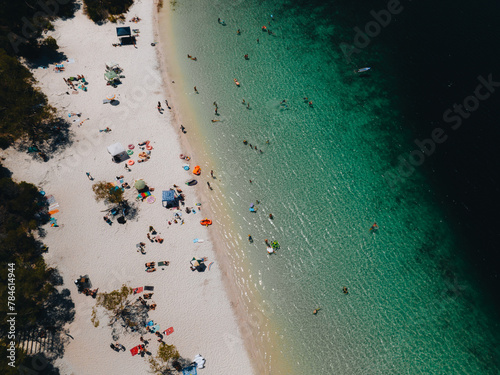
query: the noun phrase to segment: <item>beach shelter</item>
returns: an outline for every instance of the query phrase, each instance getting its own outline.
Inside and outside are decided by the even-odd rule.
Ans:
[[[177,206],[177,204],[174,190],[169,190],[165,191],[162,191],[162,206],[168,208],[168,207]]]
[[[146,187],[146,183],[142,180],[136,180],[134,184],[134,186],[138,191],[142,190]]]
[[[110,71],[106,71],[104,74],[104,77],[106,81],[111,82],[118,80],[119,80],[119,75],[113,71],[111,69]]]
[[[120,37],[124,37],[131,36],[131,28],[129,27],[117,27],[116,30],[117,36]]]
[[[120,162],[128,159],[129,157],[124,147],[119,143],[115,143],[107,147],[108,152],[112,155],[112,160],[116,163],[120,163]]]
[[[120,69],[119,64],[115,62],[111,61],[112,62],[108,62],[104,65],[106,65],[106,70],[111,70]]]

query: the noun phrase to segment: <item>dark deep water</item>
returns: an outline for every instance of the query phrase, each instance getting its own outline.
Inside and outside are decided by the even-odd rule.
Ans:
[[[400,10],[377,35],[375,25],[369,45],[351,54],[353,66],[371,66],[387,78],[386,89],[403,114],[401,124],[412,132],[411,148],[403,147],[399,150],[406,160],[411,151],[419,149],[412,140],[430,138],[434,128],[442,128],[447,138],[443,143],[437,144],[433,153],[425,157],[418,169],[428,177],[429,185],[457,236],[463,244],[464,253],[456,256],[463,256],[470,266],[469,270],[498,314],[500,307],[498,298],[500,256],[499,251],[499,174],[500,164],[497,153],[500,131],[497,124],[500,113],[500,86],[479,89],[480,100],[467,99],[468,110],[464,108],[460,125],[451,111],[446,122],[442,115],[456,103],[464,106],[464,100],[472,94],[480,83],[478,76],[500,83],[499,53],[496,47],[500,41],[500,29],[497,24],[500,4],[483,1],[478,3],[460,2],[401,1],[396,9]],[[379,12],[388,8],[389,1],[376,1],[351,3],[332,1],[328,3],[302,5],[305,9],[319,6],[332,11],[323,13],[332,18],[330,22],[339,24],[351,32],[333,38],[332,42],[338,46],[343,42],[354,46],[355,27],[364,30],[367,23],[374,20],[371,11]]]

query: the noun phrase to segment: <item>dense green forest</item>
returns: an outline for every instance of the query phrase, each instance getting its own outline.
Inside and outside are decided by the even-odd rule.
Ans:
[[[56,269],[47,267],[42,255],[48,249],[35,237],[43,237],[44,231],[40,226],[48,221],[47,204],[45,198],[34,185],[25,182],[17,183],[11,179],[9,171],[0,166],[0,259],[2,259],[2,268],[0,272],[0,315],[7,317],[9,312],[15,312],[16,339],[32,332],[45,336],[52,335],[56,338],[50,355],[55,356],[62,355],[64,347],[59,335],[64,324],[72,320],[74,315],[74,306],[69,296],[69,290],[58,291],[55,287],[62,284],[62,279]],[[0,373],[4,374],[17,373],[21,364],[30,368],[33,359],[19,352],[16,359],[16,371],[4,361],[1,362]],[[11,341],[8,335],[10,324],[5,318],[0,321],[0,347],[4,347]],[[45,367],[49,371],[56,371],[47,363]]]

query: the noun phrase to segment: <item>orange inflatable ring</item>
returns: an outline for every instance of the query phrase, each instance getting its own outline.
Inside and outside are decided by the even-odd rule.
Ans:
[[[198,166],[195,166],[193,170],[193,174],[198,175],[202,174],[201,173],[201,169],[200,166],[196,165]]]
[[[190,157],[189,156],[185,156],[185,160],[188,161],[190,160]]]
[[[185,159],[185,158],[184,154],[180,154],[179,158],[180,156],[180,159]]]
[[[207,225],[212,225],[212,221],[206,218],[205,219],[200,221],[200,224],[202,225],[209,226]]]
[[[147,145],[146,148],[147,150],[151,150],[154,148],[150,145]]]
[[[135,161],[134,163],[134,160],[131,159],[127,161],[127,164],[130,166],[134,165]]]

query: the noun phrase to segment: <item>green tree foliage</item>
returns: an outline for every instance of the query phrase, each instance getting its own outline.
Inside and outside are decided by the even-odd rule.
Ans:
[[[84,9],[86,13],[90,19],[97,23],[102,22],[107,19],[111,15],[119,15],[127,12],[130,7],[133,3],[133,0],[84,0]]]
[[[175,371],[170,367],[173,367],[173,361],[177,361],[181,358],[179,353],[177,349],[174,345],[170,345],[163,343],[159,347],[156,357],[150,357],[149,361],[151,372],[155,374],[173,374]]]
[[[51,27],[50,21],[59,18],[68,18],[73,16],[75,10],[76,0],[52,1],[24,0],[20,1],[4,0],[0,0],[0,33],[0,49],[4,50],[10,55],[18,54],[25,55],[32,55],[34,50],[39,48],[38,40],[44,30]]]
[[[100,201],[103,200],[110,203],[114,204],[118,204],[123,201],[123,197],[124,191],[121,189],[116,187],[109,183],[102,181],[96,183],[92,186],[95,196],[96,201]]]
[[[43,250],[42,243],[36,240],[34,234],[42,223],[46,223],[48,219],[46,199],[42,196],[34,185],[25,182],[17,183],[12,180],[6,170],[0,166],[0,257],[4,266],[0,271],[0,314],[5,317],[8,312],[7,296],[15,295],[16,328],[18,333],[24,330],[50,330],[52,334],[57,334],[65,323],[73,319],[72,303],[67,294],[58,292],[55,287],[57,276],[57,270],[47,267],[42,255]],[[0,347],[4,347],[8,341],[7,336],[9,325],[5,318],[0,323]],[[10,280],[15,282],[15,289],[13,295],[8,294],[13,291],[8,289],[9,282],[7,264],[13,264],[13,273],[15,277]],[[2,360],[0,367],[0,374],[9,374],[10,368]],[[16,362],[17,367],[23,361],[23,355],[19,355]]]
[[[96,305],[104,307],[107,310],[115,314],[120,311],[124,309],[126,305],[128,296],[132,294],[133,289],[123,284],[121,290],[115,290],[111,292],[107,293],[98,293]]]
[[[20,1],[0,0],[0,144],[0,148],[6,148],[15,140],[25,137],[29,138],[31,143],[39,143],[55,135],[55,130],[61,130],[53,124],[56,118],[54,109],[47,104],[47,99],[44,94],[33,86],[34,82],[32,74],[18,61],[16,56],[21,55],[29,59],[52,53],[58,48],[55,38],[49,37],[44,40],[41,39],[43,30],[54,29],[50,21],[60,17],[64,18],[72,17],[75,10],[76,0],[52,1],[24,0]]]
[[[0,50],[0,147],[4,148],[17,139],[27,135],[34,143],[49,138],[53,124],[56,119],[54,108],[48,105],[46,96],[39,90],[33,86],[34,80],[32,75],[27,68],[20,64],[18,60],[7,55],[4,51]]]

